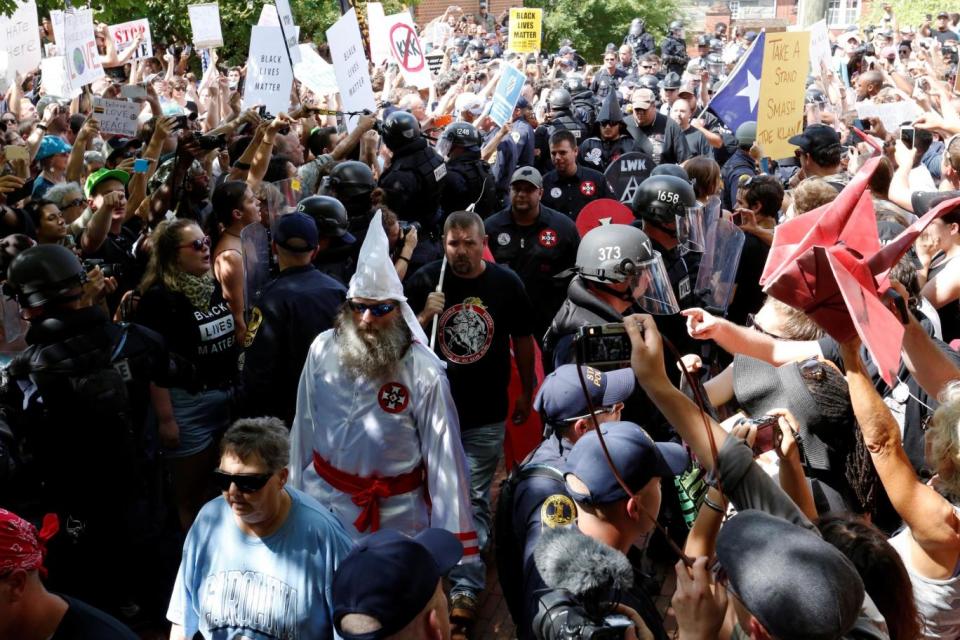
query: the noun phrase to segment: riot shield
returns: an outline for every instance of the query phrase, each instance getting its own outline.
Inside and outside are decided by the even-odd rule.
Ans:
[[[269,233],[266,227],[258,221],[246,226],[241,232],[241,237],[244,283],[244,305],[245,315],[249,321],[250,311],[258,299],[263,289],[270,279],[271,275],[271,254]]]
[[[722,207],[722,203],[719,196],[712,196],[705,202],[702,218],[705,237],[708,237],[714,224],[721,219]]]
[[[649,175],[655,165],[650,155],[641,151],[633,151],[619,157],[608,166],[604,174],[611,192],[618,201],[630,207],[638,187]]]
[[[740,258],[745,241],[745,233],[731,222],[723,219],[718,219],[710,228],[706,237],[706,247],[701,260],[695,288],[695,294],[701,306],[717,315],[724,315],[732,298]]]
[[[610,198],[603,198],[592,201],[582,208],[576,219],[576,224],[578,232],[581,237],[594,228],[607,224],[630,224],[635,220],[630,207]]]
[[[257,194],[261,204],[261,221],[270,228],[279,216],[295,211],[302,194],[302,183],[297,177],[269,183],[262,183]]]

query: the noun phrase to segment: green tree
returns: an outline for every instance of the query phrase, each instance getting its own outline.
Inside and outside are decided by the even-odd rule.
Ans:
[[[945,9],[951,3],[946,3],[941,0],[895,0],[890,3],[899,26],[911,26],[915,29],[919,28],[924,21],[925,16],[929,14],[934,18],[932,26],[935,30],[935,18],[938,12]],[[884,13],[883,8],[884,2],[872,2],[869,6],[869,11],[860,16],[860,26],[877,25],[883,24]]]
[[[679,10],[674,0],[662,0],[655,2],[648,0],[545,0],[528,0],[523,6],[544,8],[543,31],[543,50],[556,51],[562,39],[569,38],[580,55],[591,63],[600,63],[606,45],[611,42],[619,46],[626,34],[632,19],[640,17],[646,20],[647,30],[657,36],[657,42],[665,34],[666,26],[680,14]]]

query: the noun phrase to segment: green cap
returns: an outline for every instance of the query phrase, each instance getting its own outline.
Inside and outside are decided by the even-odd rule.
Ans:
[[[113,169],[102,168],[90,174],[85,183],[84,190],[85,195],[89,198],[92,194],[97,185],[106,180],[113,179],[118,180],[126,186],[130,179],[130,174],[124,171]]]

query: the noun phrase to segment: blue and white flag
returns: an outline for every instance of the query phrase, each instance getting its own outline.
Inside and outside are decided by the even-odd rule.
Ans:
[[[760,94],[760,80],[763,63],[765,33],[761,32],[710,101],[708,108],[733,132],[745,122],[758,120],[757,111]]]

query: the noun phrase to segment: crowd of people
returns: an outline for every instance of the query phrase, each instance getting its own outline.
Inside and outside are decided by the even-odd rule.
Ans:
[[[241,107],[247,68],[222,65],[214,51],[156,44],[154,58],[118,53],[105,24],[95,30],[105,75],[72,98],[50,94],[38,69],[15,79],[0,105],[0,279],[3,283],[0,406],[0,638],[133,638],[161,631],[171,638],[474,638],[492,564],[519,638],[670,638],[655,600],[667,569],[677,575],[671,610],[679,639],[960,639],[960,260],[960,87],[956,77],[960,14],[942,11],[917,25],[904,24],[887,4],[881,24],[830,34],[832,58],[808,76],[803,131],[789,139],[794,156],[770,159],[758,141],[757,122],[726,123],[709,104],[760,34],[723,23],[693,38],[678,19],[659,40],[638,17],[606,46],[601,60],[585,60],[568,40],[554,54],[511,53],[507,13],[492,16],[482,0],[476,13],[455,6],[420,28],[425,49],[441,60],[429,90],[407,85],[395,62],[369,66],[378,111],[345,115],[337,95],[316,95],[295,80],[288,111]],[[141,103],[136,137],[104,133],[92,98],[123,98]],[[494,90],[509,65],[527,77],[508,123],[491,116]],[[533,450],[504,461],[505,438],[530,427],[543,433]],[[897,127],[874,113],[896,102],[920,114]],[[56,47],[50,20],[42,17],[41,40]],[[499,469],[507,468],[495,505],[490,498]],[[802,237],[809,254],[789,253]],[[785,285],[791,266],[805,276]]]

